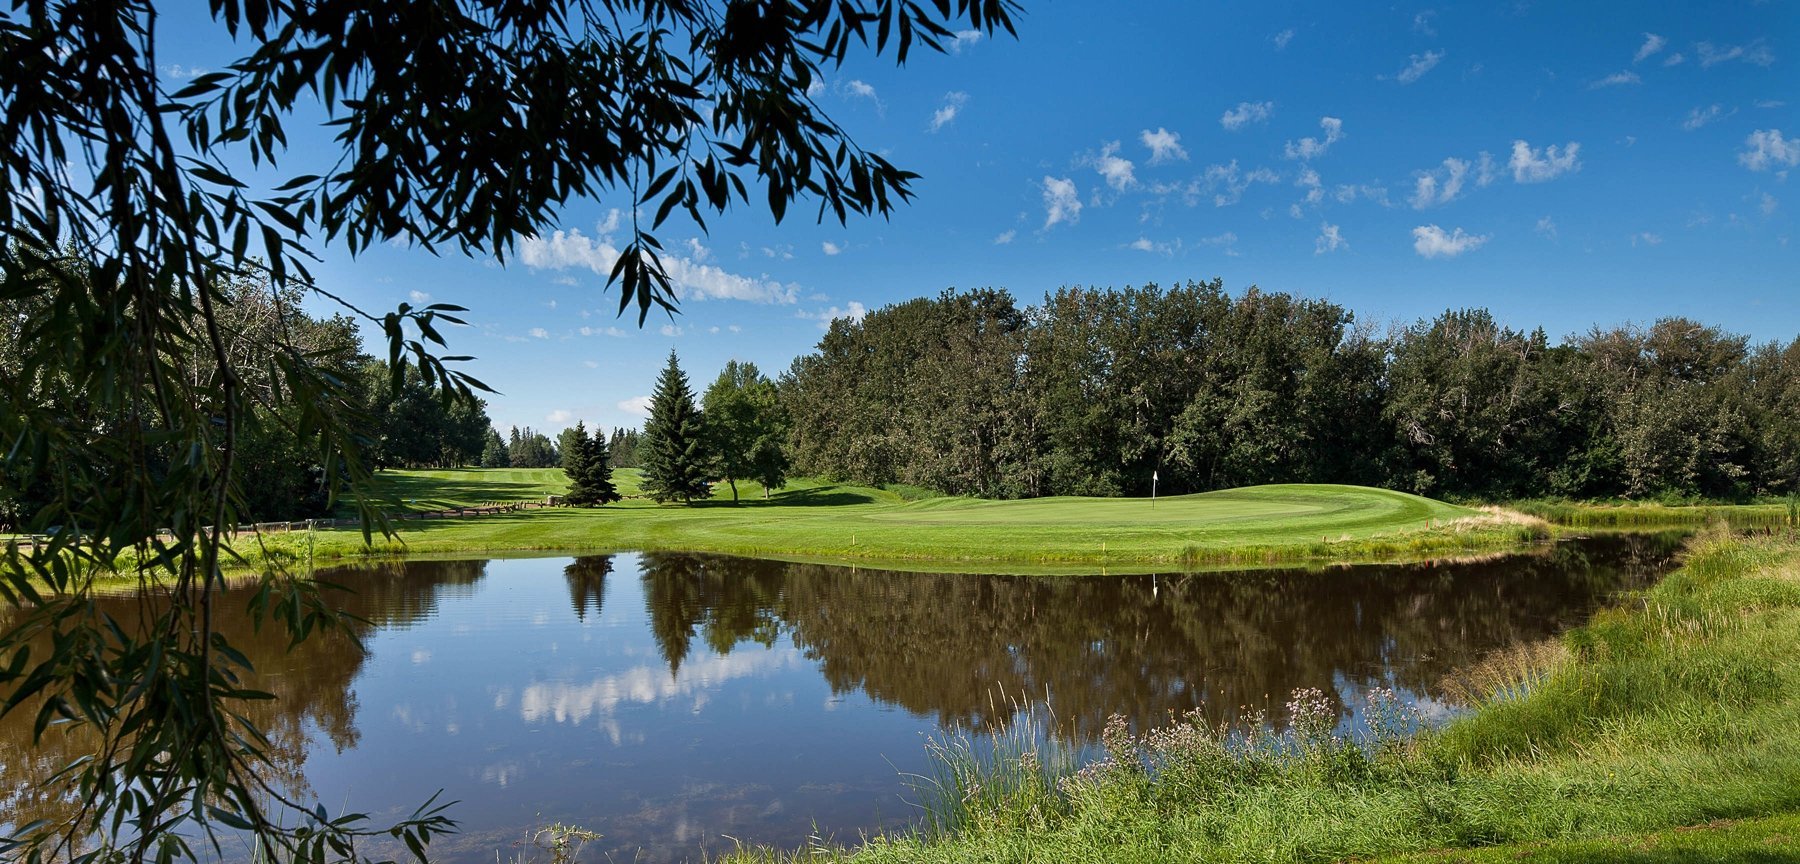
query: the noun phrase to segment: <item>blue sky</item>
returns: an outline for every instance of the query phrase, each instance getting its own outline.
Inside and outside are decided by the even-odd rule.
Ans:
[[[1800,335],[1800,237],[1795,236],[1800,193],[1800,6],[1778,0],[1762,3],[1294,4],[1028,3],[1016,39],[963,37],[946,56],[916,54],[906,68],[867,58],[830,71],[814,98],[869,148],[922,175],[916,200],[885,219],[816,225],[804,207],[779,226],[756,208],[737,208],[702,232],[674,221],[660,232],[684,298],[677,317],[616,318],[617,295],[602,288],[624,196],[569,206],[557,230],[524,245],[505,264],[385,246],[355,258],[323,248],[322,283],[374,311],[422,299],[467,305],[474,328],[454,331],[452,349],[480,357],[468,368],[502,393],[488,400],[495,423],[555,430],[579,418],[597,426],[633,425],[671,346],[700,388],[731,358],[753,361],[773,375],[814,346],[828,319],[951,288],[1002,287],[1028,305],[1062,285],[1117,286],[1221,277],[1234,294],[1251,285],[1339,302],[1382,328],[1465,306],[1485,306],[1512,327],[1543,326],[1554,339],[1594,327],[1684,314],[1763,341]],[[181,76],[226,61],[212,29],[178,19],[164,25],[165,76]]]

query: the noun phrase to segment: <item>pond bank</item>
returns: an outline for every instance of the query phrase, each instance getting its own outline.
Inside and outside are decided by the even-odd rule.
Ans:
[[[1537,652],[1524,664],[1495,664],[1471,682],[1479,703],[1473,713],[1405,742],[1351,742],[1319,728],[1248,743],[1190,724],[1108,742],[1113,757],[1104,767],[1061,778],[1044,771],[1050,761],[1031,752],[977,766],[968,783],[1006,792],[968,796],[935,814],[954,831],[877,836],[858,849],[744,850],[733,861],[982,861],[1073,860],[1193,861],[1324,861],[1509,844],[1538,844],[1595,854],[1669,844],[1669,828],[1777,816],[1774,825],[1789,826],[1800,807],[1800,656],[1800,536],[1749,537],[1712,533],[1691,539],[1681,569]],[[1772,832],[1750,828],[1710,831],[1701,852],[1741,849],[1766,854]]]

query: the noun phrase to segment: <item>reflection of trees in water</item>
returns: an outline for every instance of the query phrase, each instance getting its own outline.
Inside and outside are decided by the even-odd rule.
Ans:
[[[1403,687],[1430,695],[1448,672],[1498,647],[1544,637],[1580,619],[1619,588],[1644,584],[1664,567],[1674,542],[1641,537],[1619,537],[1555,547],[1542,555],[1476,564],[1352,568],[1310,573],[1251,573],[1146,577],[1044,578],[913,574],[687,554],[644,554],[641,570],[652,634],[675,674],[697,640],[721,655],[747,640],[768,647],[790,634],[838,693],[858,691],[942,722],[982,727],[1008,720],[1007,698],[1050,699],[1064,734],[1091,738],[1115,711],[1146,724],[1201,704],[1215,720],[1234,715],[1243,704],[1276,709],[1297,686],[1331,687],[1337,675],[1363,681],[1387,676]],[[258,671],[245,685],[278,697],[237,706],[271,739],[271,781],[302,796],[310,723],[340,750],[357,745],[355,681],[365,657],[354,641],[340,635],[311,638],[290,651],[273,629],[257,635],[238,595],[227,594],[215,613],[217,627]],[[433,616],[446,595],[469,591],[484,578],[486,561],[417,562],[323,572],[320,577],[355,588],[329,594],[335,606],[361,620],[351,628],[360,639],[379,629],[411,627]],[[34,705],[0,718],[0,822],[66,817],[76,803],[50,798],[43,779],[93,748],[92,736],[52,728],[35,749],[30,742]],[[599,614],[612,559],[589,555],[564,567],[572,610],[578,618]],[[150,598],[97,597],[95,610],[133,628],[155,609]]]
[[[565,568],[564,572],[569,588],[572,604],[578,620],[585,621],[590,607],[597,619],[602,611],[606,578],[613,569],[612,556],[587,556],[573,559]]]
[[[1336,680],[1389,682],[1430,697],[1448,671],[1502,645],[1542,638],[1577,622],[1619,589],[1643,584],[1659,571],[1673,547],[1667,539],[1617,537],[1554,547],[1543,554],[1475,563],[1346,568],[1312,573],[1279,572],[1095,578],[1048,578],[910,574],[696,555],[645,554],[642,566],[652,629],[670,667],[676,671],[697,635],[720,654],[742,639],[768,645],[785,631],[818,663],[835,692],[860,691],[942,722],[984,727],[1010,718],[1008,698],[1042,699],[1047,693],[1065,734],[1092,738],[1115,711],[1147,724],[1198,706],[1216,721],[1235,717],[1245,705],[1277,712],[1293,689],[1311,686],[1331,691]]]
[[[226,591],[214,607],[214,628],[250,660],[255,670],[243,686],[273,694],[275,699],[238,702],[232,708],[255,724],[270,740],[265,778],[290,797],[309,794],[302,770],[312,741],[308,725],[322,732],[339,751],[358,745],[357,698],[352,686],[366,656],[356,642],[379,628],[408,626],[431,616],[445,587],[473,584],[482,578],[486,561],[467,562],[422,562],[366,568],[343,568],[319,573],[320,578],[354,590],[326,592],[331,605],[361,620],[350,624],[355,640],[342,633],[316,634],[290,650],[279,626],[258,631],[245,609],[248,591]],[[37,704],[27,704],[0,719],[0,824],[21,825],[41,818],[60,823],[74,814],[78,802],[60,799],[47,778],[76,759],[94,752],[97,738],[82,727],[52,726],[34,746],[31,736]],[[161,605],[155,594],[94,597],[94,613],[109,617],[128,632],[154,617]],[[0,627],[12,627],[19,611],[0,608]],[[30,645],[34,655],[47,649],[47,638]]]

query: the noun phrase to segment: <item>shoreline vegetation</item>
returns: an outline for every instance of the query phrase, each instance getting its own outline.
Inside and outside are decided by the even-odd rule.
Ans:
[[[717,858],[726,864],[811,861],[908,862],[1081,860],[1314,862],[1323,861],[1697,860],[1734,862],[1787,860],[1800,836],[1800,656],[1800,534],[1753,536],[1715,530],[1691,538],[1679,569],[1554,641],[1477,664],[1460,683],[1472,711],[1441,726],[1417,731],[1417,718],[1378,690],[1361,710],[1367,730],[1348,734],[1336,730],[1337,708],[1315,690],[1294,694],[1292,729],[1276,733],[1252,716],[1234,732],[1186,717],[1160,729],[1132,731],[1119,724],[1104,736],[1105,758],[1079,769],[1057,747],[1015,730],[959,737],[933,747],[941,765],[917,787],[926,812],[918,828],[864,838],[855,848],[825,843],[799,851],[741,847]]]
[[[707,499],[692,506],[657,505],[636,496],[611,507],[537,509],[462,519],[395,520],[398,536],[365,545],[358,529],[333,529],[238,538],[237,549],[252,561],[271,556],[290,563],[326,565],[405,556],[541,552],[682,551],[917,570],[1028,573],[1122,573],[1252,566],[1391,562],[1518,551],[1550,539],[1556,531],[1543,520],[1499,508],[1464,508],[1404,493],[1363,487],[1324,485],[1272,485],[1155,499],[1067,497],[1004,501],[942,496],[907,487],[875,488],[801,478],[764,499],[761,486],[740,481],[742,504]],[[563,491],[560,470],[466,469],[435,471],[389,471],[378,475],[379,491],[413,512],[505,501],[540,500]],[[622,494],[638,494],[638,472],[623,468],[615,473]]]

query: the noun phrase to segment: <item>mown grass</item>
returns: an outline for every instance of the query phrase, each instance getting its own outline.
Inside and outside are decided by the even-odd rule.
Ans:
[[[997,501],[928,495],[914,488],[892,490],[801,479],[767,497],[755,483],[740,483],[741,504],[717,498],[685,506],[634,498],[606,508],[551,508],[464,519],[398,521],[399,538],[364,547],[359,530],[265,537],[263,545],[283,556],[309,553],[318,561],[399,554],[635,550],[697,551],[820,561],[854,561],[904,569],[977,569],[1034,572],[1139,570],[1270,563],[1394,560],[1514,548],[1548,534],[1540,523],[1505,518],[1402,493],[1362,487],[1313,485],[1266,486],[1158,499],[1047,498],[1023,501]],[[406,510],[430,510],[507,500],[539,500],[564,488],[555,470],[464,469],[460,471],[382,472],[380,486]],[[616,474],[622,492],[636,494],[639,480],[634,470]]]
[[[1527,688],[1518,688],[1514,670],[1497,675],[1473,712],[1437,730],[1407,736],[1410,720],[1385,693],[1372,699],[1370,732],[1351,736],[1332,731],[1335,710],[1316,693],[1296,693],[1292,729],[1278,733],[1255,717],[1234,729],[1211,728],[1196,718],[1138,735],[1118,724],[1105,735],[1106,760],[1042,782],[1033,779],[1051,759],[1030,753],[983,760],[964,753],[1018,752],[1017,742],[944,749],[951,778],[923,830],[870,838],[856,849],[740,850],[739,861],[1171,861],[1317,862],[1415,855],[1434,861],[1491,846],[1481,861],[1567,853],[1576,860],[1675,861],[1688,849],[1725,861],[1791,860],[1800,843],[1788,842],[1800,804],[1800,562],[1800,536],[1749,538],[1718,533],[1693,541],[1683,567],[1659,584],[1568,634],[1562,651],[1544,652]],[[1677,827],[1782,816],[1689,839]],[[988,786],[1016,792],[981,795]]]

